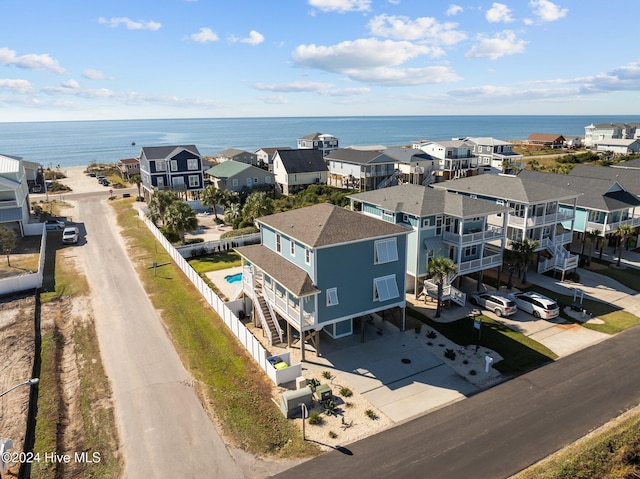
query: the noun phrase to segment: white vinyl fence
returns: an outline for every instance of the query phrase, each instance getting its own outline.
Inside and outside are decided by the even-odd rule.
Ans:
[[[291,365],[284,369],[276,370],[267,359],[267,352],[261,344],[238,318],[236,313],[226,303],[222,301],[191,266],[179,251],[169,242],[149,219],[145,217],[143,212],[139,210],[139,216],[171,257],[220,317],[258,364],[277,385],[294,380],[302,374],[301,364]],[[234,237],[233,241],[238,245],[238,239]]]
[[[44,268],[46,243],[47,239],[47,232],[43,224],[37,224],[34,230],[27,231],[28,235],[42,234],[39,259],[38,269],[34,272],[16,276],[0,279],[0,294],[4,295],[41,288],[43,283]]]

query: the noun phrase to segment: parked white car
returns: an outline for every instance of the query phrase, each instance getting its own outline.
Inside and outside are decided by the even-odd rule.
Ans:
[[[518,309],[522,310],[538,318],[547,319],[552,319],[558,316],[560,311],[557,303],[553,300],[539,293],[533,292],[515,293],[515,299]]]
[[[66,227],[63,231],[62,238],[62,242],[66,244],[76,244],[79,239],[79,229],[76,227]]]
[[[494,313],[497,316],[508,316],[517,313],[517,305],[513,299],[497,292],[485,292],[483,293],[477,292],[472,294],[470,301],[474,305],[479,306]]]

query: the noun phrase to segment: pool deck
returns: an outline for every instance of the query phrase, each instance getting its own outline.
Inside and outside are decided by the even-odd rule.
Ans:
[[[227,299],[231,300],[233,295],[240,283],[239,282],[230,284],[225,279],[226,276],[237,274],[242,272],[242,267],[239,266],[230,268],[206,273],[207,278],[216,286]]]

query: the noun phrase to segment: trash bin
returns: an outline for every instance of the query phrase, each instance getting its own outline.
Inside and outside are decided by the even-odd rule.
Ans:
[[[322,402],[328,400],[332,398],[332,392],[330,386],[326,384],[321,384],[315,388],[315,395],[318,400]]]

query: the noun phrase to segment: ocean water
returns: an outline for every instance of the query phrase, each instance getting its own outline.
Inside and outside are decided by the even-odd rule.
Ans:
[[[616,122],[627,123],[640,121],[639,117],[593,116],[419,116],[335,117],[247,118],[119,120],[99,121],[0,123],[0,154],[19,156],[47,167],[85,166],[94,163],[115,163],[120,159],[138,156],[142,146],[160,146],[186,144],[195,144],[203,156],[212,156],[230,147],[250,151],[265,147],[296,147],[297,138],[318,132],[337,136],[342,147],[353,145],[376,145],[397,146],[406,145],[417,139],[445,140],[465,136],[489,136],[504,140],[523,140],[532,133],[554,133],[573,136],[584,135],[584,127],[590,124]]]

